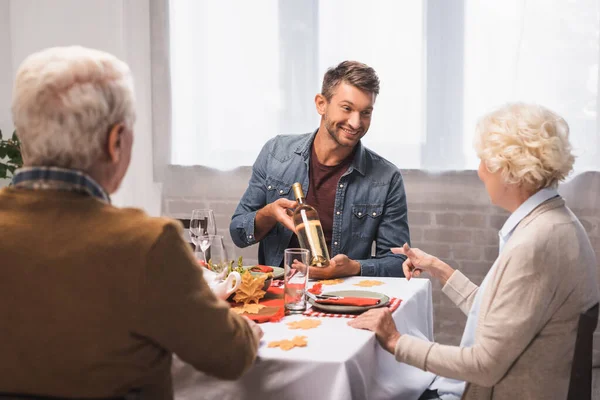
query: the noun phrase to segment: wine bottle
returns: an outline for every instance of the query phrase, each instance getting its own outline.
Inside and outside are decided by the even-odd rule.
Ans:
[[[316,209],[305,202],[305,198],[302,187],[300,183],[294,183],[292,187],[295,197],[299,204],[293,214],[293,221],[295,225],[296,231],[299,241],[301,247],[310,251],[310,266],[325,267],[329,265],[329,255],[321,223]]]

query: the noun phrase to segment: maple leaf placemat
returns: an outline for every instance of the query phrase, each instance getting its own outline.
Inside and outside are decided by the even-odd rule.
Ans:
[[[289,329],[299,329],[306,330],[315,328],[321,325],[321,321],[320,321],[316,319],[302,319],[304,320],[300,320],[287,323]]]
[[[385,283],[381,281],[375,280],[363,280],[359,282],[352,285],[355,285],[353,286],[366,287],[370,287],[384,285]]]
[[[330,279],[326,280],[321,280],[317,282],[323,285],[334,285],[339,284],[344,282],[344,280],[342,279]]]
[[[290,340],[285,339],[280,341],[273,341],[268,343],[268,348],[280,347],[283,351],[288,351],[295,347],[306,347],[307,343],[306,336],[297,336]]]

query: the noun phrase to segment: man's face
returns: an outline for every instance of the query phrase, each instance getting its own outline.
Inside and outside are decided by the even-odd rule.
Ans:
[[[320,101],[317,95],[317,109],[322,118],[325,127],[329,134],[340,146],[349,147],[354,147],[369,129],[375,100],[375,94],[366,92],[342,81],[334,90],[334,94],[328,103],[324,97]]]

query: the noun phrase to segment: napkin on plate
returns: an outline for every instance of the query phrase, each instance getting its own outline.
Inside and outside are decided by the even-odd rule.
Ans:
[[[351,297],[341,297],[343,298],[320,299],[316,300],[316,303],[320,304],[324,304],[346,306],[370,306],[379,304],[380,300],[381,299],[375,298]]]

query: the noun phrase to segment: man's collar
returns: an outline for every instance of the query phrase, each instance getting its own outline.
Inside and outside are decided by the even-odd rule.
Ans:
[[[11,186],[18,188],[37,190],[64,190],[85,193],[110,205],[110,198],[107,192],[93,179],[88,175],[81,171],[56,167],[37,167],[26,167],[18,169],[12,179]]]
[[[354,153],[353,160],[351,165],[351,169],[355,170],[364,176],[366,171],[366,151],[360,140],[356,146]],[[317,128],[311,135],[307,135],[306,139],[299,144],[294,153],[301,155],[305,160],[310,156],[311,152],[311,146],[313,143],[318,130]]]

